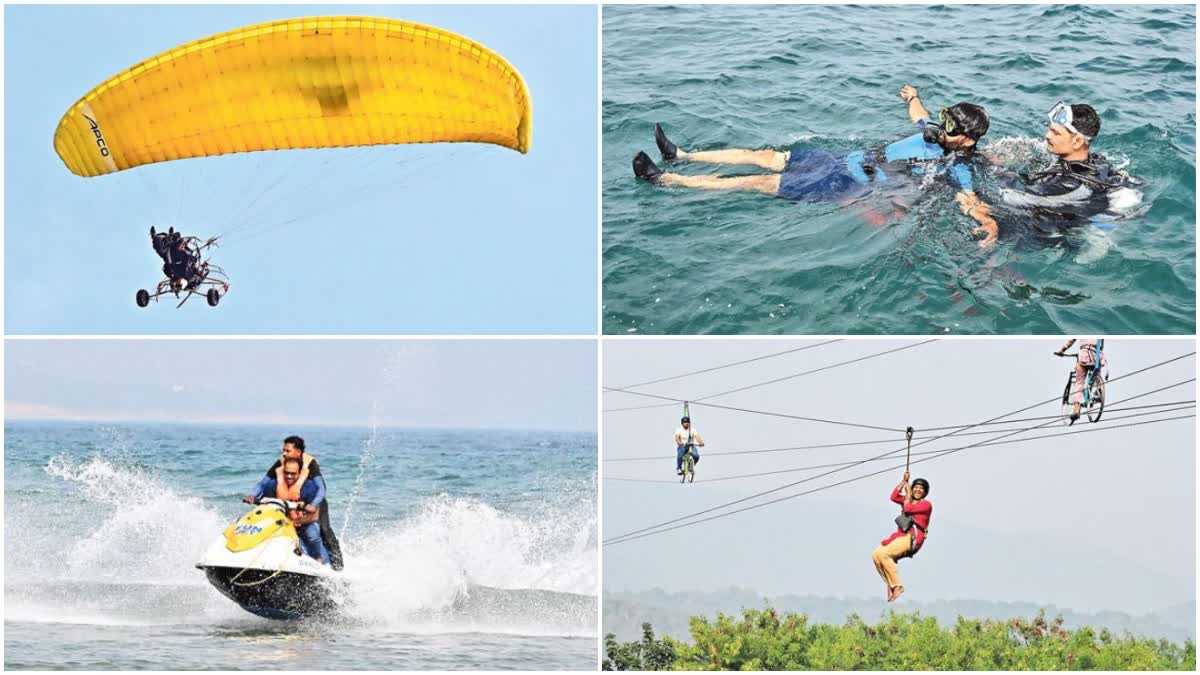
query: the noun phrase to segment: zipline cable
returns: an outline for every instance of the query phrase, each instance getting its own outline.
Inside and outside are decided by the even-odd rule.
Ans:
[[[829,370],[835,368],[860,362],[937,342],[937,338],[923,341],[845,361],[759,383],[741,387],[692,399],[693,403],[719,397],[781,382]]]
[[[882,470],[862,475],[802,492],[774,499],[763,503],[751,505],[737,510],[717,514],[701,519],[690,522],[680,523],[673,526],[615,539],[603,542],[604,545],[618,544],[706,522],[767,506],[784,501],[829,489],[860,480],[892,472],[904,465],[896,465]],[[1035,426],[1013,432],[1008,435],[1013,435],[1048,425],[1054,422],[1045,422]],[[918,459],[917,463],[934,459],[935,457]],[[960,449],[966,449],[973,446],[966,446]],[[945,453],[954,452],[958,450],[952,450]]]
[[[825,423],[834,425],[855,427],[883,431],[897,432],[901,430],[891,428],[865,424],[820,418],[816,418],[748,409],[711,403],[698,403],[704,406],[719,409],[778,417],[798,420]],[[647,393],[630,391],[630,394],[646,397],[671,401],[670,405],[682,403],[685,399],[679,399]],[[697,403],[693,398],[692,403]]]
[[[689,399],[696,402],[718,397],[805,376],[879,357],[936,342],[936,339],[931,339],[848,360],[766,381],[700,397]],[[634,387],[603,387],[605,391],[617,392],[661,398],[677,402],[681,399],[671,399],[667,397],[655,396],[641,392],[630,391]],[[613,412],[661,407],[661,405],[633,407],[617,409],[608,409],[601,412]]]
[[[604,545],[624,543],[630,541],[717,519],[799,497],[829,489],[860,480],[895,471],[903,465],[897,465],[882,470],[862,475],[802,492],[778,498],[764,503],[752,505],[728,512],[718,514],[702,519],[632,536],[605,541]],[[940,451],[934,456],[922,458],[913,463],[928,461],[963,450],[983,445],[987,442],[980,443],[947,450]],[[1015,431],[1007,435],[1014,435],[1046,426],[1055,422],[1049,421],[1024,429]],[[1195,414],[1181,417],[1182,418],[1194,418]]]
[[[1106,424],[1096,429],[1078,429],[1026,438],[1002,441],[986,441],[974,447],[981,447],[1019,443],[1037,440],[1045,440],[1082,433],[1090,433],[1195,417],[1195,414],[1115,425]],[[756,473],[712,478],[708,478],[702,483],[709,483],[820,469],[855,464],[855,461],[847,461]],[[604,480],[623,482],[638,482],[675,484],[676,481],[657,479],[644,479],[606,476]],[[1114,418],[1122,420],[1151,415],[1159,415],[1195,408],[1191,406],[1170,409],[1142,413]],[[917,452],[916,456],[923,456],[942,453],[946,449]],[[954,449],[961,449],[966,446],[961,446]]]
[[[894,442],[894,438],[880,439],[772,448],[732,451],[715,451],[706,453],[705,457],[766,453],[872,445]],[[1196,403],[1196,399],[1191,399],[1113,409],[1106,407],[1105,412],[1109,414],[1149,408],[1169,407]],[[998,424],[1010,424],[1061,418],[1062,414],[1050,415],[1021,418],[985,424],[975,425],[980,427]],[[657,461],[661,461],[668,455],[647,455],[649,456],[602,458],[603,462]],[[959,436],[984,435],[1002,433],[1011,429],[997,429],[962,433]],[[972,426],[968,424],[943,427],[932,427],[929,429],[951,429]]]
[[[782,485],[772,489],[709,508],[689,515],[679,517],[617,536],[601,542],[605,545],[618,542],[652,530],[656,531],[660,528],[683,520],[687,520],[777,492],[836,473],[874,459],[870,458],[848,466],[834,469],[828,472]],[[1146,367],[1116,378],[1109,379],[1109,383],[1119,381],[1169,364],[1187,357],[1195,355],[1194,351]],[[990,422],[1012,416],[1042,405],[1060,400],[1061,396],[1056,396],[995,417],[984,422]],[[959,433],[959,431],[953,431],[948,433],[919,442],[918,447]],[[1056,422],[1056,419],[1033,427],[1015,431],[1000,437],[1002,438]],[[1127,399],[1131,400],[1194,380],[1191,380]],[[900,450],[898,449],[875,456],[880,459],[894,454]]]
[[[744,507],[731,511],[716,514],[693,521],[694,516],[676,520],[690,520],[691,522],[676,523],[668,527],[645,528],[637,533],[632,533],[604,541],[603,545],[623,543],[650,536],[663,533],[759,508],[871,477],[891,472],[904,467],[904,465],[897,465],[887,468],[802,492],[777,498],[769,501]],[[797,482],[783,487],[789,487],[830,475],[844,469],[837,469]],[[1049,421],[1034,426],[1012,432],[1008,436],[1014,435],[1039,428],[1055,422]],[[918,459],[918,463],[934,458],[934,457]],[[784,488],[777,488],[760,495],[778,491]],[[951,452],[969,448],[974,446],[965,446],[957,450],[946,451]],[[753,498],[753,496],[732,503],[743,502]],[[721,507],[717,507],[700,513],[708,513]],[[864,460],[851,466],[855,466],[870,460]],[[888,455],[882,455],[876,458],[881,458]]]
[[[775,412],[727,406],[711,403],[700,403],[713,408],[805,421],[811,421],[894,432],[900,429],[814,418]],[[1155,368],[1195,355],[1194,351],[1108,380],[1106,384],[1128,378],[1146,371]],[[640,396],[665,400],[680,404],[684,400],[681,399],[633,391],[627,393]],[[1007,415],[980,423],[968,424],[955,428],[963,430],[990,424],[1011,415]],[[1028,406],[1012,414],[1021,412],[1061,399],[1056,397]],[[606,391],[613,388],[603,387]],[[691,400],[696,403],[696,398]]]
[[[657,379],[624,386],[620,389],[633,389],[691,376],[715,371],[790,354],[831,344],[842,341],[842,339],[833,339],[828,341],[764,355],[740,361]]]
[[[906,430],[906,442],[907,446],[906,461],[906,474],[908,471],[909,461],[911,458],[911,443],[914,433],[914,428],[910,425]]]

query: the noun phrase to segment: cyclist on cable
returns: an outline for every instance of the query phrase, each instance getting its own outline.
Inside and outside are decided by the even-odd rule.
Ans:
[[[1086,378],[1087,370],[1093,368],[1097,369],[1097,375],[1102,375],[1103,371],[1107,366],[1106,357],[1103,351],[1103,339],[1068,339],[1060,349],[1053,353],[1057,356],[1064,356],[1067,350],[1078,341],[1079,347],[1076,357],[1076,362],[1071,402],[1073,403],[1072,413],[1069,419],[1071,425],[1080,418],[1083,389]]]
[[[683,475],[682,463],[686,452],[690,452],[694,463],[698,465],[699,457],[696,447],[703,447],[705,444],[699,432],[691,426],[690,417],[685,416],[681,418],[680,425],[675,432],[674,439],[677,449],[677,475]]]

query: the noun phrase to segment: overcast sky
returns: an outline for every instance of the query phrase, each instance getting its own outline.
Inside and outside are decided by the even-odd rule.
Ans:
[[[1049,601],[1139,611],[1138,598],[1116,599],[1096,590],[1114,585],[1108,562],[1153,578],[1153,589],[1141,593],[1152,607],[1195,598],[1195,430],[1193,418],[1116,430],[1120,413],[1113,411],[1097,425],[1078,424],[1070,430],[1098,430],[1052,440],[969,449],[912,467],[914,475],[929,478],[935,508],[929,545],[919,558],[903,563],[900,571],[920,583],[922,600],[940,597]],[[606,539],[814,475],[812,471],[720,482],[719,477],[862,459],[899,448],[898,459],[871,463],[771,495],[777,497],[903,463],[903,427],[917,428],[916,442],[936,434],[924,428],[981,421],[1061,394],[1072,361],[1052,356],[1062,340],[945,340],[839,368],[712,399],[721,405],[882,426],[896,432],[868,430],[690,405],[693,422],[706,441],[694,486],[674,484],[673,434],[681,412],[680,405],[603,414],[604,534]],[[902,471],[898,471],[680,530],[605,547],[604,587],[610,590],[713,590],[735,585],[763,592],[868,595],[882,587],[869,562],[869,552],[892,528],[896,507],[887,500]],[[740,340],[605,341],[604,386],[625,386],[780,351],[820,341]],[[643,387],[640,391],[689,400],[909,344],[920,340],[848,340],[776,358]],[[1005,563],[1001,553],[964,550],[966,541],[1019,546],[1031,565],[1055,570],[1055,581],[1021,591],[1000,588],[984,569]],[[1112,378],[1194,350],[1192,340],[1119,340],[1106,342]],[[1116,382],[1108,389],[1111,402],[1196,376],[1193,357]],[[892,438],[892,444],[705,457],[710,453]],[[1195,382],[1126,404],[1195,400]],[[655,400],[611,391],[603,395],[604,409],[657,404]],[[966,445],[984,437],[970,436],[936,442],[913,452]],[[1057,414],[1059,405],[1050,402],[1015,417]],[[1024,436],[1068,430],[1059,424]],[[616,462],[609,459],[656,456],[655,460]],[[618,477],[665,482],[619,482]]]
[[[587,340],[222,340],[7,340],[5,358],[5,419],[69,419],[95,421],[157,421],[359,425],[372,423],[414,427],[484,428],[594,431],[596,426],[596,346]]]

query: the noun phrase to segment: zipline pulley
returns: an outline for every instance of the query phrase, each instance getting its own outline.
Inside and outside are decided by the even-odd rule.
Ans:
[[[909,469],[911,454],[911,443],[914,433],[914,428],[910,426],[906,428],[906,441],[907,445],[906,456],[906,473],[908,473]]]

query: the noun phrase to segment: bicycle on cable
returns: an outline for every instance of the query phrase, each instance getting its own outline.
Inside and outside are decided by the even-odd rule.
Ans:
[[[1100,421],[1104,407],[1107,364],[1106,355],[1103,349],[1104,339],[1069,339],[1054,355],[1061,357],[1076,357],[1076,366],[1069,374],[1062,398],[1062,409],[1064,421],[1068,426],[1073,425],[1084,412],[1091,423]],[[1066,350],[1078,341],[1079,347],[1077,351],[1069,354]]]
[[[681,470],[679,473],[680,483],[690,483],[694,481],[695,473],[694,469],[696,457],[694,454],[694,445],[688,444],[683,458]]]
[[[703,439],[697,430],[692,426],[687,402],[684,402],[684,413],[680,421],[680,426],[675,430],[674,439],[677,450],[677,461],[676,470],[681,483],[690,483],[694,481],[695,467],[699,460],[699,453],[697,448],[705,445]]]

